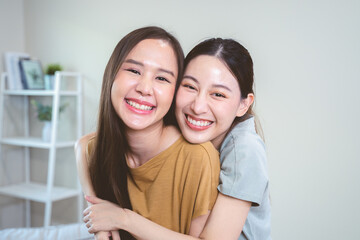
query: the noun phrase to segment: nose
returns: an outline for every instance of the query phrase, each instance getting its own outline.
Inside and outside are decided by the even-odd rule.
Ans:
[[[152,77],[148,75],[143,75],[139,80],[138,85],[137,83],[135,90],[143,96],[152,95],[153,93],[153,84]]]
[[[207,112],[209,108],[208,107],[208,103],[206,98],[207,97],[199,94],[194,100],[192,104],[191,103],[191,108],[195,114],[200,114],[205,113]]]

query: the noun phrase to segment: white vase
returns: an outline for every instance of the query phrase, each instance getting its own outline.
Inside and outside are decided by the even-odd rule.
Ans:
[[[53,90],[54,86],[54,75],[45,75],[44,78],[44,84],[45,90]]]
[[[48,142],[50,142],[51,138],[52,128],[52,122],[50,121],[46,121],[43,123],[45,123],[42,130],[42,137],[43,141]]]

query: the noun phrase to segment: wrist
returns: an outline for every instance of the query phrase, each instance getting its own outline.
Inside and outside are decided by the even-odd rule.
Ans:
[[[128,227],[130,226],[130,216],[132,211],[128,209],[124,208],[119,208],[119,220],[117,224],[117,228],[120,229],[127,231],[128,231]]]

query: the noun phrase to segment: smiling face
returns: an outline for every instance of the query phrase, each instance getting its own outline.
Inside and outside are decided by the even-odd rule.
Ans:
[[[171,105],[173,99],[178,71],[176,57],[172,46],[167,42],[163,40],[153,39],[147,39],[141,41],[133,48],[125,59],[118,72],[113,83],[111,91],[111,100],[114,108],[119,117],[123,120],[128,129],[139,130],[146,128],[155,124],[162,124],[162,119],[168,111]]]
[[[235,117],[244,115],[247,111],[248,107],[245,101],[241,100],[241,95],[238,82],[226,66],[217,57],[201,55],[191,60],[187,67],[176,97],[176,117],[183,135],[190,143],[202,143],[211,140],[215,147],[219,148]]]

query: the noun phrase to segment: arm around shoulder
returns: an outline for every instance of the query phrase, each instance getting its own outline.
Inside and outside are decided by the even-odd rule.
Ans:
[[[251,202],[245,201],[227,196],[219,193],[215,204],[209,217],[205,227],[203,231],[200,236],[200,239],[213,240],[221,239],[228,240],[234,240],[238,239],[241,233],[251,206]]]

